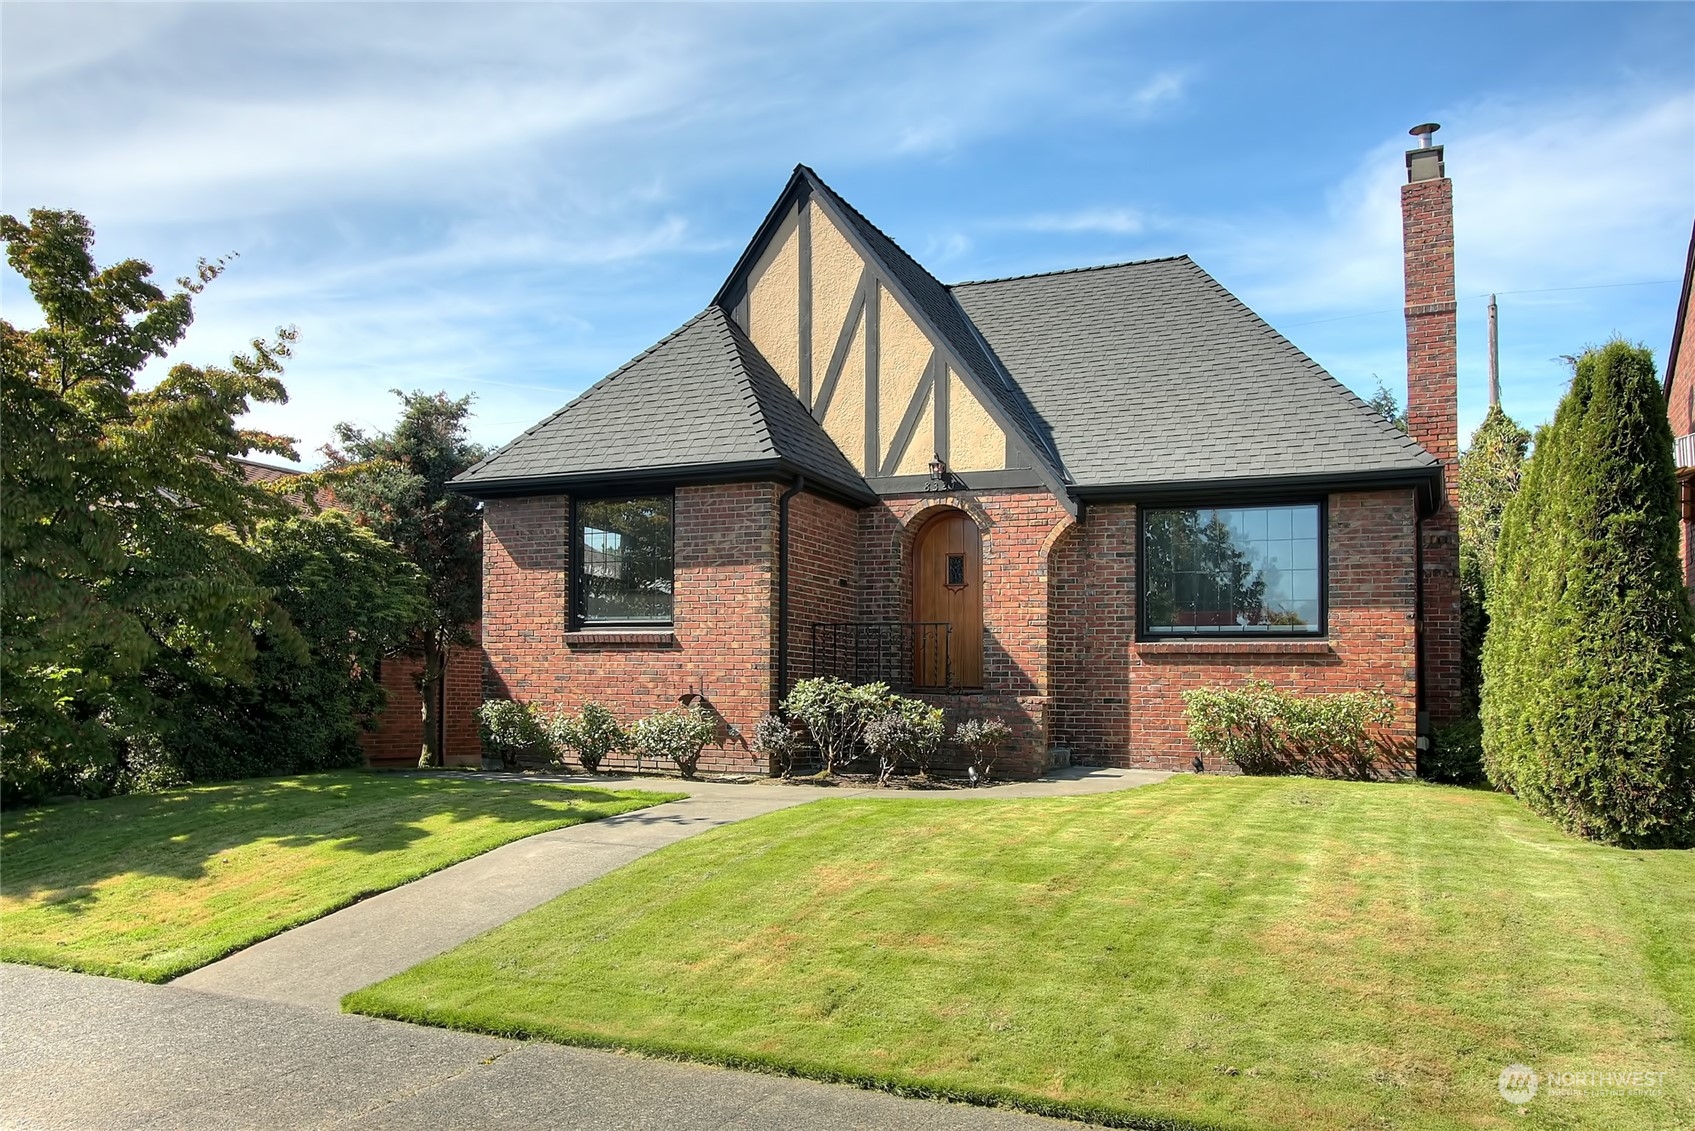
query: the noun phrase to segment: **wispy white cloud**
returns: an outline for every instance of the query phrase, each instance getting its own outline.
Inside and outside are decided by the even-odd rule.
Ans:
[[[1079,234],[1137,235],[1148,226],[1141,214],[1128,208],[1114,207],[1098,207],[1060,213],[1043,213],[1012,222],[1010,226],[1036,232]]]

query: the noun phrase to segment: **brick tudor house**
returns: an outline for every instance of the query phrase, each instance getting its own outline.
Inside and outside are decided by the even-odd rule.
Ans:
[[[1212,771],[1187,739],[1181,691],[1259,679],[1310,692],[1382,688],[1399,708],[1377,767],[1385,774],[1410,773],[1416,737],[1458,712],[1457,525],[1452,506],[1457,423],[1451,189],[1429,127],[1407,157],[1404,209],[1410,437],[1395,429],[1185,256],[945,286],[804,166],[799,166],[718,294],[679,329],[455,480],[455,487],[484,501],[484,694],[570,708],[598,699],[630,719],[700,695],[724,718],[723,746],[707,748],[703,769],[755,769],[743,737],[797,679],[817,674],[883,679],[946,707],[955,719],[994,714],[1012,723],[1017,741],[996,769],[1015,777],[1039,774],[1056,751],[1087,764]]]

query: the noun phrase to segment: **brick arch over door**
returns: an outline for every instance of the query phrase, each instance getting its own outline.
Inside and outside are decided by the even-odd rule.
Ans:
[[[920,686],[977,688],[983,686],[983,557],[982,532],[972,516],[955,508],[934,508],[914,534],[912,542],[912,620],[922,626],[946,623],[951,628],[945,633],[920,626],[915,637],[915,673]]]

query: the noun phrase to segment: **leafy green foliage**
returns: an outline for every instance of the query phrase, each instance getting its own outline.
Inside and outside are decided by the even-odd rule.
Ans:
[[[1375,775],[1372,727],[1392,723],[1395,712],[1393,702],[1381,691],[1304,695],[1283,691],[1266,681],[1256,680],[1234,689],[1201,688],[1183,692],[1190,736],[1203,754],[1231,761],[1247,774],[1309,774],[1317,776],[1370,777]]]
[[[781,777],[789,777],[804,746],[803,741],[786,719],[774,714],[766,714],[756,723],[751,736],[752,750],[767,758],[774,769]]]
[[[1483,746],[1488,779],[1575,834],[1611,843],[1639,846],[1681,845],[1695,841],[1695,620],[1679,573],[1675,466],[1663,392],[1648,349],[1616,340],[1577,359],[1574,380],[1551,425],[1541,432],[1519,495],[1506,505],[1489,608],[1491,627],[1483,653]]]
[[[888,696],[883,713],[865,725],[863,743],[878,760],[880,785],[885,784],[903,762],[911,761],[925,777],[945,735],[943,711],[919,700],[900,696]]]
[[[555,745],[563,752],[573,753],[584,770],[595,774],[604,759],[627,748],[631,737],[610,709],[600,703],[591,701],[584,706],[575,719],[562,711],[550,721],[550,734]]]
[[[971,779],[975,785],[988,780],[996,755],[1011,741],[1013,734],[1005,722],[999,719],[969,719],[957,725],[952,739],[967,755],[970,763]]]
[[[251,677],[259,625],[285,640],[293,633],[254,574],[253,554],[241,541],[263,519],[288,512],[279,496],[246,481],[234,459],[252,450],[294,458],[288,439],[236,426],[252,405],[287,400],[279,375],[295,334],[285,329],[221,366],[173,365],[151,389],[137,389],[139,371],[180,342],[192,319],[192,299],[225,268],[205,261],[169,295],[153,281],[151,266],[133,258],[99,269],[92,258],[93,228],[75,211],[34,210],[27,222],[0,216],[8,263],[27,284],[41,314],[41,326],[26,330],[0,320],[0,412],[6,421],[0,461],[0,587],[6,595],[0,618],[0,774],[8,803],[56,792],[108,790],[128,773],[136,736],[150,733],[160,671],[177,680],[240,681]]]
[[[1487,610],[1489,583],[1494,572],[1503,515],[1507,504],[1519,489],[1531,435],[1495,405],[1491,406],[1459,461],[1457,490],[1460,537],[1461,638],[1461,687],[1467,710],[1475,714],[1481,701],[1481,653],[1489,622]]]
[[[267,627],[258,632],[251,679],[217,680],[178,665],[161,665],[148,677],[157,703],[152,731],[137,741],[131,772],[146,775],[134,784],[152,787],[357,765],[363,760],[358,735],[373,724],[387,699],[376,677],[381,658],[405,639],[424,611],[424,582],[417,570],[392,547],[335,509],[316,515],[263,521],[247,545],[256,560],[255,579],[272,593],[286,632]]]
[[[1435,728],[1429,748],[1420,752],[1418,758],[1418,775],[1425,780],[1456,785],[1477,785],[1485,781],[1482,758],[1482,724],[1478,718],[1465,718],[1454,723]]]
[[[335,428],[339,444],[322,449],[331,466],[345,473],[336,490],[337,501],[417,566],[426,580],[427,612],[412,639],[412,648],[424,657],[420,686],[425,714],[421,765],[440,765],[436,686],[444,674],[448,648],[472,644],[469,627],[481,614],[481,515],[475,500],[447,491],[447,482],[483,457],[484,450],[467,439],[466,424],[472,398],[393,390],[403,408],[394,430],[370,434],[346,422]]]
[[[674,762],[684,777],[693,777],[704,746],[713,739],[716,729],[715,720],[705,711],[697,705],[683,709],[656,713],[638,720],[630,729],[630,746],[639,759]]]
[[[797,682],[781,705],[784,712],[805,724],[824,762],[820,775],[828,778],[854,757],[867,725],[887,713],[890,690],[882,681],[857,686],[834,677],[818,677]]]
[[[1377,377],[1375,393],[1365,402],[1389,423],[1402,432],[1407,432],[1409,427],[1406,413],[1395,393],[1386,386],[1382,379]]]
[[[542,753],[550,761],[554,760],[555,752],[548,720],[529,703],[503,699],[486,700],[479,707],[477,713],[482,741],[507,767],[514,767],[520,755]]]

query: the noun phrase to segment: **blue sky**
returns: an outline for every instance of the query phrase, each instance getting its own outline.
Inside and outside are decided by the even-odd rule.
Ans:
[[[279,324],[301,329],[287,406],[257,411],[254,423],[296,436],[308,465],[338,419],[379,427],[393,420],[392,386],[477,394],[476,438],[502,443],[695,313],[710,299],[797,161],[807,163],[946,282],[1187,252],[1341,380],[1368,396],[1377,378],[1404,387],[1398,196],[1409,125],[1439,120],[1457,203],[1462,432],[1482,417],[1485,373],[1484,293],[1499,291],[1505,405],[1528,424],[1549,416],[1567,377],[1559,357],[1620,332],[1665,357],[1695,205],[1695,4],[690,5],[7,5],[0,9],[0,208],[75,207],[95,222],[101,262],[138,255],[169,279],[232,249],[241,258],[203,297],[181,358],[212,362]],[[21,283],[5,271],[0,296],[11,321],[32,321]]]

